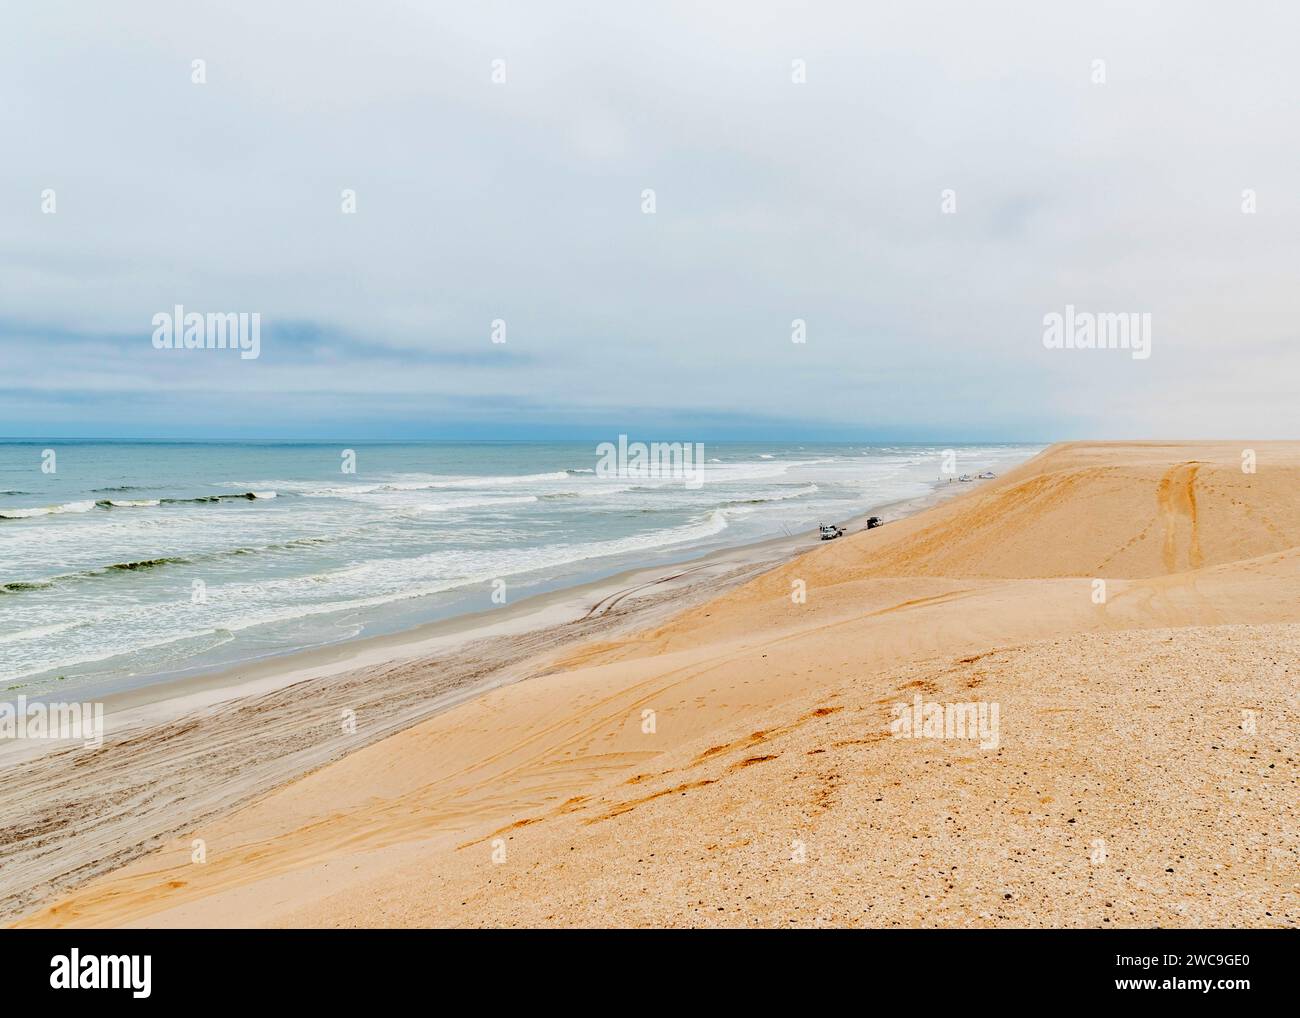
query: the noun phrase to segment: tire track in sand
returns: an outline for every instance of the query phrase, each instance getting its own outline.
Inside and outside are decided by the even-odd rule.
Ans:
[[[1156,493],[1163,533],[1162,560],[1166,573],[1179,572],[1180,543],[1179,532],[1185,526],[1188,532],[1187,543],[1187,569],[1196,569],[1202,567],[1203,559],[1198,528],[1195,486],[1199,463],[1187,462],[1173,467],[1160,478]]]

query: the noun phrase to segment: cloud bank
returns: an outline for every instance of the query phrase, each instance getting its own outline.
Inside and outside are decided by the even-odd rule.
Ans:
[[[595,3],[106,5],[51,2],[6,10],[0,35],[0,110],[8,143],[0,171],[0,435],[148,437],[582,437],[657,428],[700,437],[990,438],[1295,436],[1300,135],[1294,130],[1300,70],[1291,53],[1300,13],[1277,5],[1131,4],[663,4],[647,8]],[[262,314],[262,356],[249,362],[220,351],[156,351],[150,342],[152,316],[173,307]],[[1044,317],[1066,309],[1151,315],[1151,357],[1043,346]],[[791,342],[793,321],[806,322],[806,343]]]

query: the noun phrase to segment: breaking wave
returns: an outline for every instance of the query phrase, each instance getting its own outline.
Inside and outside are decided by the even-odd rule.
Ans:
[[[0,519],[7,519],[11,520],[33,518],[48,515],[57,515],[67,513],[80,513],[94,510],[96,503],[92,501],[77,501],[47,506],[23,508],[8,508],[0,509]]]

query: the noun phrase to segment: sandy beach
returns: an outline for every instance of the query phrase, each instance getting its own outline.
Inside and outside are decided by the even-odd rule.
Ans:
[[[52,752],[13,772],[4,813],[4,909],[23,926],[1289,926],[1300,923],[1300,742],[1300,442],[1069,443],[886,526],[822,544],[805,535],[559,594],[488,624],[481,619],[220,677],[183,700],[124,703],[103,750]],[[996,705],[996,738],[899,736],[899,707]],[[357,734],[340,734],[339,717],[352,710]],[[1243,449],[1256,451],[1256,472],[1243,472]]]
[[[818,545],[815,531],[727,548],[683,561],[636,569],[397,633],[270,657],[209,674],[141,686],[106,699],[105,746],[91,752],[78,741],[12,740],[0,741],[0,762],[11,774],[0,807],[0,913],[12,917],[168,842],[175,834],[425,718],[485,692],[548,669],[548,655],[576,641],[631,632],[654,624]],[[872,511],[892,519],[912,514],[959,494],[964,485],[937,485],[928,496],[884,505]],[[864,528],[866,515],[844,521],[848,530]],[[344,711],[355,721],[344,728]]]

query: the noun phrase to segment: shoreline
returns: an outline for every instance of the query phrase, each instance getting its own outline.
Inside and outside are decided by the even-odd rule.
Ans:
[[[713,549],[698,555],[689,552],[655,564],[635,565],[573,584],[539,592],[499,607],[462,613],[379,634],[349,638],[322,645],[274,652],[232,665],[151,681],[103,696],[105,718],[124,729],[167,720],[185,712],[239,697],[265,694],[302,681],[338,675],[354,669],[409,662],[436,653],[444,653],[477,639],[520,635],[580,620],[590,604],[632,588],[662,583],[698,570],[716,568],[728,563],[746,564],[755,557],[767,557],[775,564],[821,544],[815,530]],[[857,531],[869,517],[891,512],[896,522],[983,486],[981,482],[962,484],[934,482],[931,492],[869,508],[845,520],[846,536]],[[0,763],[17,748],[0,744]],[[1007,467],[1014,470],[1033,456]]]
[[[539,594],[498,609],[440,620],[407,630],[289,653],[194,678],[146,686],[106,700],[104,744],[91,750],[76,742],[18,740],[0,748],[0,763],[24,763],[0,805],[0,915],[10,920],[160,847],[187,828],[247,804],[340,759],[499,688],[546,673],[548,662],[579,644],[648,629],[823,545],[838,544],[863,530],[868,516],[886,514],[894,524],[984,488],[984,484],[937,484],[927,494],[874,507],[848,519],[844,539],[822,543],[816,531],[723,548],[684,561],[632,568],[588,583]],[[355,732],[339,732],[341,712],[355,715]],[[140,787],[153,788],[147,804],[132,801]]]
[[[37,492],[44,503],[95,498],[96,511],[26,520],[0,527],[8,555],[0,596],[13,627],[4,635],[6,688],[30,700],[127,702],[142,686],[196,680],[253,666],[259,661],[389,635],[499,607],[507,583],[510,601],[584,585],[624,571],[678,562],[714,551],[758,542],[932,492],[942,449],[919,442],[893,446],[773,443],[770,455],[759,446],[723,444],[704,491],[672,492],[673,484],[601,483],[570,443],[542,443],[483,454],[451,442],[451,452],[390,452],[363,481],[316,476],[320,456],[288,448],[255,455],[236,442],[196,466],[188,454],[167,454],[153,473],[146,450],[126,449],[107,462],[122,462],[122,477],[81,476],[77,490]],[[964,466],[1001,471],[1042,448],[1024,443],[955,443]],[[193,493],[263,488],[266,499],[250,501]],[[102,495],[118,492],[140,497],[123,502],[110,512]],[[411,473],[419,462],[444,473]],[[222,505],[184,505],[219,498]]]

